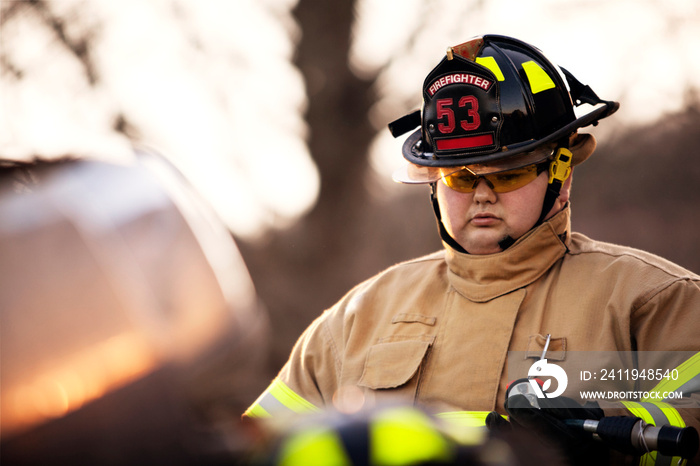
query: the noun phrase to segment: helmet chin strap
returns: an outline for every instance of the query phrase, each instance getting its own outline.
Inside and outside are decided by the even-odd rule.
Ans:
[[[443,224],[437,196],[437,182],[433,182],[430,184],[431,188],[431,201],[437,222],[439,232],[441,239],[456,251],[462,253],[469,254],[447,231]]]
[[[548,184],[539,218],[533,226],[532,230],[543,223],[547,215],[554,205],[560,193],[562,186],[571,173],[572,154],[568,148],[568,138],[565,143],[558,146],[554,158],[549,166],[548,179]],[[434,212],[437,220],[439,232],[442,240],[458,252],[463,253],[468,253],[447,231],[443,224],[438,202],[437,197],[437,181],[431,184],[431,199]],[[497,243],[502,250],[505,250],[514,244],[516,240],[508,235]]]

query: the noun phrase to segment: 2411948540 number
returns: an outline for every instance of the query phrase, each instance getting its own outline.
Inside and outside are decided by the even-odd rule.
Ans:
[[[600,377],[596,377],[596,373],[591,374],[589,371],[581,371],[581,380],[589,380],[592,378],[600,380],[613,380],[629,381],[646,380],[659,381],[663,379],[670,380],[678,380],[679,374],[677,369],[626,369],[601,369],[600,373]]]

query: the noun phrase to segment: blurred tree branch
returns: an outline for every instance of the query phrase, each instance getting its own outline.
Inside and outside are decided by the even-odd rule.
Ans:
[[[271,364],[274,370],[278,369],[287,357],[292,343],[311,320],[336,301],[353,286],[397,261],[408,259],[418,251],[427,253],[440,247],[425,190],[415,189],[398,203],[372,196],[368,189],[368,149],[375,132],[369,120],[370,107],[376,100],[373,80],[363,80],[351,72],[348,60],[355,17],[355,0],[341,0],[330,3],[323,0],[301,0],[294,11],[303,35],[297,49],[296,62],[306,81],[309,104],[306,120],[310,128],[308,146],[320,173],[321,187],[318,201],[310,213],[289,230],[272,233],[264,245],[240,244],[259,292],[269,307],[276,341]],[[421,225],[412,231],[407,231],[407,225]]]

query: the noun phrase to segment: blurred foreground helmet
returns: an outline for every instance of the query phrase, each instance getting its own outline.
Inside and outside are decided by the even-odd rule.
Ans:
[[[28,164],[6,163],[0,165],[0,314],[2,323],[1,406],[1,446],[3,464],[207,464],[215,458],[234,456],[243,441],[236,423],[242,411],[267,383],[261,370],[266,356],[266,315],[259,305],[250,277],[230,233],[171,165],[153,153],[137,152],[130,164],[117,164],[94,160],[66,160]]]
[[[583,85],[568,72],[549,61],[537,48],[513,38],[495,35],[486,35],[448,49],[447,54],[425,79],[423,87],[423,110],[412,113],[390,124],[391,133],[396,137],[420,126],[403,144],[403,155],[411,164],[406,171],[395,174],[397,181],[412,183],[434,182],[440,177],[429,167],[446,167],[469,166],[477,174],[512,169],[539,162],[551,157],[557,144],[572,145],[573,166],[586,159],[595,149],[595,141],[591,135],[575,135],[577,129],[593,124],[615,112],[619,106],[617,102],[603,101],[587,86]],[[580,117],[575,116],[574,107],[583,104],[594,106],[591,111]]]
[[[272,441],[272,445],[250,463],[255,466],[346,466],[461,465],[520,466],[561,464],[556,456],[539,444],[533,444],[530,436],[490,435],[484,426],[467,426],[441,419],[413,406],[397,405],[386,405],[350,414],[328,411],[297,418],[283,429]]]

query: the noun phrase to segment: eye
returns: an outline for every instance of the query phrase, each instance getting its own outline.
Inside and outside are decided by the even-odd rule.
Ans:
[[[502,173],[504,174],[497,175],[497,179],[501,182],[513,182],[518,180],[523,174],[524,173]]]
[[[511,172],[506,172],[496,175],[496,182],[502,185],[514,185],[522,183],[530,178],[528,172],[522,171],[515,171]]]
[[[532,166],[521,168],[508,171],[497,174],[495,176],[498,181],[502,183],[515,183],[523,180],[531,178],[536,172],[536,167]]]
[[[467,184],[474,183],[476,177],[470,173],[466,171],[462,171],[455,174],[451,175],[451,179],[452,178],[458,182],[461,183]]]

